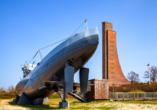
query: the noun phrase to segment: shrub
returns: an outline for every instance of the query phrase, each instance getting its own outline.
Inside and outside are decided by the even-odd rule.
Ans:
[[[13,98],[11,96],[7,95],[0,95],[0,99],[8,99]]]
[[[128,92],[146,92],[141,90],[136,89],[132,89],[132,90]]]

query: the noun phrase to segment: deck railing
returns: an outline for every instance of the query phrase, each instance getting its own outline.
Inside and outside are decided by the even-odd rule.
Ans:
[[[139,93],[135,92],[109,92],[109,98],[112,99],[157,99],[157,92],[151,92],[141,93],[137,92]]]

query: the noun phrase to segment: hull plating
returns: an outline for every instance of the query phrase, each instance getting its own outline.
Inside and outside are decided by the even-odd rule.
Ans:
[[[66,63],[67,63],[72,66],[75,67],[75,72],[77,72],[91,57],[94,53],[96,49],[99,42],[99,38],[98,33],[96,34],[86,34],[91,36],[81,37],[80,39],[74,40],[74,42],[70,40],[67,42],[71,41],[71,43],[70,44],[63,42],[64,46],[61,43],[58,47],[59,51],[54,49],[56,51],[51,51],[48,55],[48,56],[43,59],[39,64],[27,77],[28,78],[29,78],[22,90],[18,91],[18,95],[21,96],[23,92],[25,93],[28,98],[33,99],[33,98],[46,97],[50,95],[54,92],[53,89],[53,87],[49,87],[40,90],[39,87],[40,87],[42,82],[47,81],[64,81],[64,68]],[[62,45],[64,48],[59,47]]]

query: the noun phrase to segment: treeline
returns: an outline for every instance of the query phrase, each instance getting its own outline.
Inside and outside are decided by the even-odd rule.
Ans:
[[[17,93],[16,92],[16,88],[13,86],[9,86],[7,89],[7,90],[3,87],[0,88],[0,99],[5,99],[16,98]],[[50,96],[48,97],[51,98],[59,98],[61,97],[57,94],[59,93],[55,93]],[[71,98],[69,99],[74,98],[68,94],[66,94],[66,98]],[[63,94],[61,90],[60,94]]]
[[[0,98],[2,99],[6,99],[15,98],[16,96],[16,88],[13,86],[9,86],[7,90],[3,87],[0,88]]]
[[[143,77],[148,81],[146,82],[144,83],[150,83],[148,82],[153,83],[155,83],[157,80],[157,67],[155,66],[150,67],[148,70],[145,71]],[[135,84],[136,82],[136,84],[140,82],[139,74],[133,71],[132,71],[128,73],[127,78],[131,83],[131,84]]]
[[[118,87],[114,86],[115,87],[109,87],[109,91],[111,92],[115,91],[113,92],[156,92],[157,90],[157,82],[155,82],[150,84],[142,83],[136,83],[132,84],[124,85]]]
[[[146,80],[146,82],[140,82],[139,74],[133,71],[129,72],[127,76],[127,79],[132,83],[130,84],[124,85],[117,87],[115,86],[109,87],[109,91],[111,92],[115,91],[113,92],[156,92],[157,90],[157,68],[156,66],[152,66],[149,68],[143,73],[143,78],[147,79]],[[150,64],[146,65],[149,66],[149,65]]]

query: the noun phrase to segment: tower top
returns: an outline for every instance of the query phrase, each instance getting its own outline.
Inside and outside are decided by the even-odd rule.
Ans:
[[[105,32],[108,30],[113,30],[113,24],[108,22],[102,22],[102,29],[106,31]]]
[[[109,22],[102,22],[103,25],[104,23],[107,24],[113,24]]]

